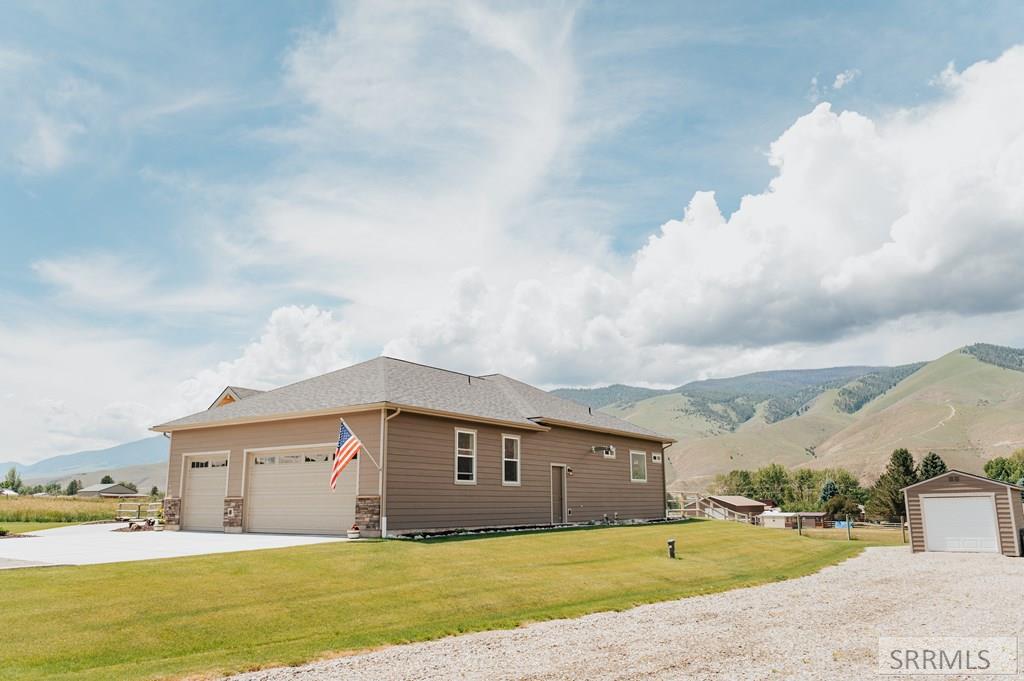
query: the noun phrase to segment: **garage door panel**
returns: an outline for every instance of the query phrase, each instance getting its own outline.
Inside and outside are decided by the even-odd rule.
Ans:
[[[354,523],[358,461],[351,462],[339,477],[336,490],[330,490],[329,482],[333,450],[312,452],[286,453],[254,456],[249,460],[245,516],[247,530],[252,532],[330,534],[342,534]]]
[[[944,496],[942,497],[921,497],[927,551],[962,552],[999,552],[998,524],[994,499],[989,496]]]
[[[186,530],[215,531],[223,531],[223,509],[228,467],[228,459],[226,455],[214,455],[216,456],[186,457],[185,462],[184,487],[181,514],[182,528]]]

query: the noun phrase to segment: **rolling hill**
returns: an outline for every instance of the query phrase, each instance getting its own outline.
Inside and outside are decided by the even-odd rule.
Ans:
[[[936,450],[950,466],[980,473],[986,460],[1024,446],[1024,351],[979,343],[950,353],[934,361],[893,367],[843,367],[819,370],[764,372],[728,379],[696,382],[648,395],[615,385],[616,392],[629,398],[591,406],[679,439],[668,451],[674,489],[702,489],[717,475],[735,468],[753,469],[775,461],[789,467],[845,467],[869,482],[881,472],[893,448],[906,447],[918,456]],[[555,392],[586,403],[588,390]],[[596,389],[594,398],[607,400],[607,389]]]
[[[56,480],[67,480],[73,477],[85,479],[82,474],[93,472],[100,472],[100,477],[105,472],[133,467],[155,464],[165,468],[168,455],[168,440],[162,436],[155,436],[99,450],[92,450],[51,457],[32,464],[23,464],[15,462],[0,463],[0,471],[5,472],[12,467],[16,468],[23,480],[44,483]],[[123,477],[119,478],[111,473],[117,479],[139,482],[131,478]]]

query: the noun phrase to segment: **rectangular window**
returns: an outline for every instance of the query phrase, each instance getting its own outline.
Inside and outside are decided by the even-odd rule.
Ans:
[[[652,463],[658,464],[662,463],[662,454],[660,453],[652,453],[651,457]]]
[[[269,465],[276,464],[276,457],[272,456],[255,456],[254,459],[254,465]]]
[[[476,431],[456,429],[455,468],[455,484],[476,484]]]
[[[608,446],[603,452],[603,457],[606,459],[616,459],[616,450],[614,446]]]
[[[204,468],[208,468],[211,462],[208,461],[192,461],[190,465],[192,469]]]
[[[521,468],[520,437],[516,435],[506,435],[502,434],[502,484],[506,486],[517,486],[521,484],[520,472]]]
[[[280,464],[286,464],[301,463],[303,460],[303,456],[299,454],[293,455],[280,455],[278,462]]]
[[[632,482],[647,482],[647,464],[646,453],[642,451],[630,451],[630,477]]]

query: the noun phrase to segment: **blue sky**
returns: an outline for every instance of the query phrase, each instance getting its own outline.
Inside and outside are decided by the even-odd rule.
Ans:
[[[385,352],[467,371],[501,371],[542,385],[627,383],[661,385],[758,369],[922,360],[974,340],[1022,344],[1018,264],[1020,156],[1024,7],[1018,3],[767,3],[388,4],[384,3],[51,3],[0,6],[0,304],[0,401],[13,417],[0,459],[35,458],[141,436],[152,422],[205,406],[225,383],[270,387]]]

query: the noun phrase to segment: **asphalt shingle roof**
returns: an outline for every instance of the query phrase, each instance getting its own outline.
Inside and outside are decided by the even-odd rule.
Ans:
[[[168,430],[303,414],[364,405],[384,403],[444,412],[535,427],[547,420],[559,421],[591,429],[618,431],[667,442],[672,440],[655,432],[562,398],[502,375],[472,376],[387,357],[378,358],[272,390],[257,393],[236,402],[204,411],[156,426],[153,430]]]

